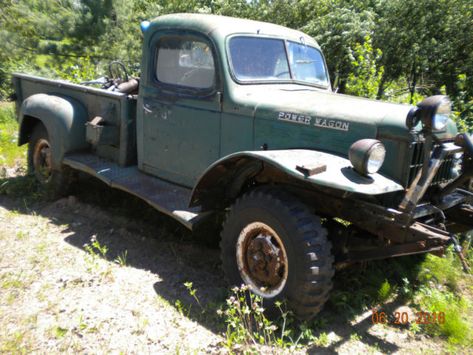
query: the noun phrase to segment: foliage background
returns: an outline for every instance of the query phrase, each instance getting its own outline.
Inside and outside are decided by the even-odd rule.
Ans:
[[[103,75],[107,63],[116,59],[123,61],[135,75],[139,73],[141,46],[140,22],[168,13],[181,12],[211,13],[267,21],[302,30],[316,38],[324,50],[333,84],[339,88],[339,92],[399,102],[415,103],[425,96],[441,93],[449,94],[453,102],[456,114],[464,129],[473,129],[473,1],[467,0],[208,0],[0,0],[0,41],[3,47],[0,53],[0,99],[6,99],[11,94],[10,73],[18,71],[79,82]]]

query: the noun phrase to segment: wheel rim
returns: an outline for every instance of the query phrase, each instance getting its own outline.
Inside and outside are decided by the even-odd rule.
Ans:
[[[253,292],[263,297],[273,297],[280,293],[287,281],[288,273],[288,263],[287,254],[281,239],[275,231],[267,225],[261,222],[255,222],[246,226],[241,232],[238,238],[237,245],[237,263],[240,274],[245,284],[248,285]]]
[[[51,176],[52,169],[51,162],[51,152],[50,145],[48,141],[44,139],[39,139],[34,148],[33,157],[33,161],[34,173],[37,179],[42,183],[46,183],[50,180]]]

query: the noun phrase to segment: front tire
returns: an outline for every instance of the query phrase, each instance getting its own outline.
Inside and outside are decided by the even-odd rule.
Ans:
[[[264,187],[253,190],[239,198],[231,208],[224,223],[221,236],[221,254],[223,269],[229,284],[239,286],[245,283],[256,294],[262,297],[265,308],[272,314],[275,310],[275,302],[286,300],[289,307],[299,319],[310,319],[320,311],[327,300],[332,286],[332,278],[334,273],[330,242],[327,239],[327,232],[322,226],[318,217],[311,213],[307,206],[291,195],[282,191]]]
[[[44,189],[48,198],[54,199],[65,195],[70,187],[72,173],[70,169],[64,166],[58,169],[53,167],[52,156],[52,151],[53,147],[47,131],[43,124],[39,123],[34,128],[29,141],[28,150],[28,168],[29,174],[33,175],[39,183]]]

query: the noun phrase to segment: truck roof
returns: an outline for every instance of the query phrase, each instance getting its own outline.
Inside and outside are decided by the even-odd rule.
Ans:
[[[177,13],[160,16],[152,20],[150,24],[154,27],[167,28],[180,28],[202,32],[207,34],[216,33],[223,37],[234,34],[258,34],[279,37],[299,42],[302,38],[306,43],[319,48],[319,46],[313,38],[302,32],[278,25],[270,23],[245,19],[217,15],[205,14],[183,13]]]

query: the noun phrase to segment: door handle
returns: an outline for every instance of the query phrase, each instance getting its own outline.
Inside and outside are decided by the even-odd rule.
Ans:
[[[143,108],[144,112],[149,114],[153,112],[148,105],[144,104],[146,105],[143,105]]]
[[[146,104],[146,102],[143,106],[143,108],[146,114],[147,113],[154,113],[152,112],[160,109],[160,107],[155,105],[150,104]]]

